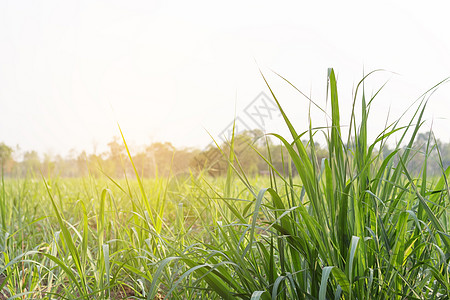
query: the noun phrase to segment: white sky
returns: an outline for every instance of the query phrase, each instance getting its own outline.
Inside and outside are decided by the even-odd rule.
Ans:
[[[338,77],[338,85],[344,117],[349,114],[352,90],[365,72],[380,68],[400,74],[386,72],[375,75],[368,83],[366,90],[369,94],[387,80],[391,80],[374,105],[372,113],[372,137],[383,127],[389,107],[392,120],[426,90],[450,75],[450,20],[445,2],[422,1],[416,5],[412,2],[319,1],[228,1],[221,3],[213,1],[4,1],[0,2],[0,140],[11,146],[20,145],[22,149],[65,154],[71,149],[93,151],[94,145],[102,152],[112,137],[119,134],[116,122],[120,123],[126,137],[134,145],[167,140],[178,146],[205,147],[211,140],[205,129],[215,135],[222,131],[262,91],[268,92],[258,70],[259,65],[299,130],[307,129],[308,102],[270,71],[276,70],[321,104],[325,105],[327,67],[334,67]],[[437,136],[448,143],[450,139],[450,87],[447,83],[432,97],[427,112],[428,127],[432,124]],[[267,130],[287,132],[281,122],[274,120]],[[312,111],[314,125],[323,125],[323,114]]]

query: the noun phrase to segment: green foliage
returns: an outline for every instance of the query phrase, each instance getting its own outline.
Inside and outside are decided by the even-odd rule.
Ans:
[[[324,132],[328,143],[328,156],[320,160],[313,148],[316,131],[311,125],[308,131],[298,134],[271,88],[268,86],[291,133],[291,142],[279,135],[274,134],[283,144],[298,173],[298,177],[284,176],[271,164],[270,157],[264,158],[272,170],[271,187],[258,191],[253,185],[246,185],[253,199],[243,210],[232,210],[232,214],[221,211],[225,221],[210,232],[214,238],[182,255],[180,261],[186,261],[187,275],[194,277],[199,289],[205,284],[216,296],[249,299],[447,299],[449,292],[449,248],[448,203],[449,199],[447,177],[450,170],[442,171],[438,182],[427,177],[426,164],[430,152],[426,151],[420,178],[415,180],[406,166],[414,155],[413,146],[419,131],[426,102],[421,101],[408,125],[401,127],[398,120],[390,125],[372,141],[368,140],[367,131],[371,99],[367,103],[364,90],[360,91],[364,78],[358,85],[351,117],[347,142],[343,141],[343,136],[335,75],[330,69],[328,87],[331,104],[331,126]],[[400,137],[396,148],[384,155],[382,150],[386,140],[394,134]],[[362,93],[360,123],[356,121],[355,107],[357,94]],[[308,135],[312,151],[308,151],[300,139],[303,134]],[[235,167],[237,176],[246,183],[244,175]],[[209,273],[197,272],[198,268],[203,269],[207,265]],[[222,280],[222,285],[213,284],[213,280]],[[432,143],[429,137],[426,143],[427,150]],[[404,141],[408,144],[404,148],[399,145]],[[239,201],[228,197],[224,201]]]
[[[7,161],[7,160],[11,158],[12,150],[12,148],[3,143],[0,143],[0,160],[2,163]]]
[[[426,102],[421,100],[405,126],[398,121],[392,123],[373,140],[367,136],[372,98],[366,98],[362,80],[357,87],[349,126],[343,127],[334,71],[330,69],[328,83],[331,123],[328,128],[314,129],[313,125],[299,134],[270,87],[291,135],[287,138],[273,133],[279,144],[263,139],[255,140],[251,133],[233,136],[230,142],[211,148],[218,152],[221,171],[215,174],[207,161],[200,162],[203,167],[190,173],[175,174],[173,168],[176,157],[170,144],[156,144],[151,150],[164,158],[151,179],[142,176],[138,161],[148,159],[133,154],[122,135],[122,142],[116,142],[118,157],[122,156],[124,176],[117,179],[116,169],[104,167],[99,174],[93,174],[90,164],[83,178],[33,177],[19,179],[2,177],[0,193],[0,296],[30,299],[278,299],[447,299],[450,292],[449,264],[450,240],[448,169],[444,169],[443,158],[432,135],[419,133]],[[258,168],[268,169],[267,177],[247,174],[256,156]],[[416,170],[409,168],[418,152],[413,149],[419,145],[423,154],[422,167]],[[429,176],[428,167],[433,159],[439,160],[440,174]],[[327,150],[320,149],[314,138],[321,131],[327,140]],[[395,136],[397,140],[395,148],[386,150],[386,141]],[[29,153],[28,161],[35,161],[37,154]],[[173,173],[172,177],[160,176]]]

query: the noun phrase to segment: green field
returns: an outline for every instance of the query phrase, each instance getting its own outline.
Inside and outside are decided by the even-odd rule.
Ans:
[[[223,191],[226,179],[210,179],[208,187],[203,178],[183,178],[143,180],[143,185],[146,196],[141,195],[137,180],[110,181],[86,177],[78,179],[56,179],[52,180],[34,179],[5,179],[2,185],[2,256],[1,263],[5,295],[24,295],[24,299],[39,298],[59,294],[70,299],[78,299],[84,296],[88,299],[120,299],[126,294],[141,297],[148,294],[160,260],[167,257],[183,255],[189,245],[212,242],[218,236],[217,227],[218,222],[228,223],[227,216],[231,219],[230,212],[224,209]],[[230,193],[241,200],[230,200],[234,208],[242,212],[253,197],[243,184],[236,183]],[[164,270],[158,278],[167,286],[175,274],[187,270],[175,261],[172,267],[179,265],[179,270]],[[268,178],[252,178],[256,190],[270,184]],[[168,288],[155,286],[156,294],[166,293]],[[192,295],[199,295],[197,291],[192,291]]]
[[[450,169],[437,171],[438,175],[427,176],[428,154],[425,154],[420,171],[412,174],[407,167],[415,153],[412,146],[419,132],[426,103],[426,95],[415,103],[412,119],[392,122],[373,141],[367,138],[368,117],[373,97],[366,96],[360,84],[356,93],[350,124],[341,124],[335,73],[330,69],[328,88],[331,109],[328,127],[296,130],[280,107],[291,137],[272,136],[283,144],[283,169],[275,168],[270,155],[263,156],[269,172],[267,176],[246,176],[234,148],[234,138],[222,153],[228,162],[227,175],[213,178],[205,172],[150,179],[140,178],[138,170],[133,178],[123,179],[90,176],[74,179],[34,177],[16,179],[3,177],[0,194],[1,231],[0,238],[1,298],[34,299],[349,299],[447,299],[450,292],[449,264],[450,260],[449,188],[447,178]],[[326,136],[327,154],[326,159],[318,159],[315,149],[315,133]],[[395,147],[386,153],[382,150],[394,135]],[[427,151],[433,147],[431,135],[427,142]]]

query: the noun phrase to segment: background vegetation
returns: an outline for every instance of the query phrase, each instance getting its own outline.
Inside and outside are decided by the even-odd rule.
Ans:
[[[108,145],[109,151],[99,154],[88,154],[84,151],[77,155],[73,154],[63,157],[59,155],[53,156],[49,154],[40,155],[35,151],[27,151],[22,153],[17,149],[0,142],[0,160],[3,165],[3,173],[5,177],[23,178],[33,174],[38,175],[42,173],[45,177],[78,178],[90,175],[96,178],[103,177],[105,173],[114,178],[135,177],[132,165],[128,159],[125,147],[119,138],[115,137]],[[206,149],[178,149],[168,142],[162,143],[158,142],[141,148],[145,150],[132,154],[132,159],[139,173],[142,178],[151,178],[181,174],[188,174],[192,171],[197,174],[206,169],[208,174],[215,177],[226,175],[228,164],[227,158],[222,155],[221,150],[229,152],[229,143],[222,143],[219,147],[211,145]],[[251,131],[245,131],[235,136],[234,152],[240,158],[242,170],[248,175],[268,175],[269,169],[265,161],[261,156],[267,157],[270,148],[273,165],[277,170],[282,170],[282,150],[285,157],[289,154],[283,146],[272,139],[267,138],[261,130],[256,129]],[[430,131],[418,134],[412,146],[414,154],[408,163],[408,169],[415,175],[420,173],[426,155],[429,161],[427,165],[429,175],[439,175],[441,171],[440,162],[445,169],[450,165],[450,143],[445,143],[435,138]],[[328,149],[315,142],[314,149],[319,160],[328,156]],[[385,145],[383,149],[383,155],[387,156],[394,150]],[[302,141],[309,153],[311,151],[307,140]],[[13,157],[21,155],[17,160]],[[406,149],[404,145],[402,151]]]

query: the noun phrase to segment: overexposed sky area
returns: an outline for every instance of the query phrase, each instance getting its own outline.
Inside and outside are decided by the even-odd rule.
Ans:
[[[113,136],[119,136],[118,121],[131,144],[138,145],[159,141],[171,141],[175,146],[204,147],[211,141],[208,131],[215,137],[227,128],[235,115],[250,128],[256,126],[245,112],[252,108],[256,96],[263,91],[269,94],[257,67],[262,70],[298,130],[307,129],[308,101],[274,74],[272,70],[281,74],[325,108],[327,67],[335,67],[344,119],[350,112],[352,91],[363,74],[375,69],[384,69],[390,72],[377,72],[366,84],[366,93],[370,94],[388,80],[387,86],[374,102],[371,114],[372,137],[383,128],[389,111],[390,120],[394,120],[418,97],[429,88],[450,75],[450,23],[448,3],[429,1],[388,1],[139,1],[4,1],[0,2],[0,140],[11,146],[18,144],[25,150],[66,154],[71,149],[103,152]],[[442,86],[430,99],[423,131],[432,127],[439,138],[450,142],[450,88],[448,84]],[[285,127],[275,113],[265,126],[267,131],[286,133]],[[325,125],[324,113],[312,108],[313,126]]]

